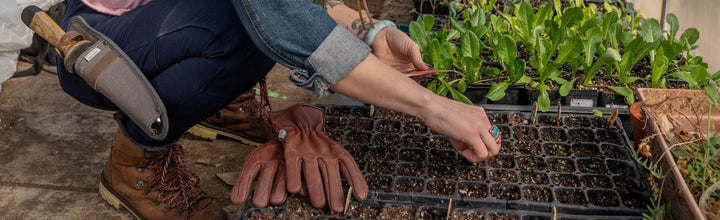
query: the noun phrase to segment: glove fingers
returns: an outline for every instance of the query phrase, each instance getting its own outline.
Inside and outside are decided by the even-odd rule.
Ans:
[[[272,194],[270,198],[270,203],[273,205],[279,205],[285,202],[286,198],[287,198],[286,183],[286,177],[285,168],[284,164],[281,163],[278,167],[278,171],[276,173],[275,180],[272,191]]]
[[[323,186],[323,181],[319,171],[317,161],[313,160],[311,161],[304,161],[303,165],[303,169],[305,180],[307,184],[308,193],[310,197],[311,203],[315,208],[322,208],[325,204],[325,198]]]
[[[296,158],[293,160],[288,160],[286,155],[285,168],[286,176],[287,180],[286,185],[288,193],[297,193],[301,190],[302,186],[302,180],[301,176],[302,166],[302,159]]]
[[[307,197],[308,195],[307,185],[304,179],[302,181],[302,186],[300,191],[299,194],[302,197]]]
[[[360,201],[364,201],[368,195],[369,187],[365,179],[354,160],[352,158],[342,157],[341,160],[342,161],[341,168],[344,177],[349,185],[353,187],[353,196]]]
[[[273,162],[264,163],[261,171],[258,177],[252,202],[254,206],[263,208],[268,206],[270,197],[274,178],[276,174],[279,163],[278,161],[271,161]]]
[[[322,172],[324,183],[326,196],[330,207],[333,211],[339,213],[343,211],[344,207],[344,198],[341,179],[340,175],[339,164],[337,160],[331,160],[327,162],[321,159],[319,162],[321,172]]]
[[[263,165],[257,164],[252,165],[248,164],[245,164],[242,169],[236,180],[236,184],[234,186],[231,193],[231,201],[235,204],[243,204],[246,202],[252,183],[255,179],[262,166]]]

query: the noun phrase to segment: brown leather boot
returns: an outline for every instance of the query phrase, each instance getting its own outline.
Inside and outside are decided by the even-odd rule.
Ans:
[[[217,135],[221,135],[227,137],[237,140],[248,145],[257,146],[267,141],[267,122],[262,118],[258,112],[259,106],[255,99],[255,92],[244,93],[230,104],[217,113],[189,129],[188,132],[194,135],[211,140],[217,139]]]
[[[102,198],[117,209],[123,207],[128,210],[138,219],[226,219],[226,215],[218,201],[205,196],[204,192],[198,186],[199,179],[186,165],[184,159],[184,152],[181,146],[177,144],[164,151],[158,152],[148,151],[134,144],[124,135],[122,131],[118,129],[108,162],[102,174],[99,189]]]

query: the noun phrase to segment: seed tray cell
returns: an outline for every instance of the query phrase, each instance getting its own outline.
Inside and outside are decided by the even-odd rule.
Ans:
[[[530,112],[517,112],[497,111],[485,107],[489,118],[500,129],[503,141],[500,154],[483,162],[471,163],[464,159],[451,145],[449,139],[430,130],[416,117],[377,108],[371,118],[369,107],[354,107],[328,106],[326,129],[329,136],[336,138],[355,158],[364,174],[371,190],[366,203],[380,203],[384,204],[397,203],[409,204],[429,216],[435,216],[435,211],[417,208],[440,206],[445,209],[445,217],[449,200],[453,198],[453,210],[478,211],[478,207],[492,207],[494,211],[513,215],[521,219],[543,219],[550,216],[552,207],[556,207],[558,216],[573,216],[585,219],[606,216],[599,219],[624,219],[628,216],[639,216],[647,211],[645,207],[650,198],[649,187],[628,150],[629,142],[618,119],[612,125],[602,122],[607,118],[596,118],[590,114],[561,114],[560,127],[555,113],[537,113],[537,124],[531,124]],[[352,120],[371,121],[372,126],[367,129],[355,127]],[[517,212],[536,212],[541,214],[534,217],[524,215]],[[490,219],[493,212],[483,211],[483,219]]]

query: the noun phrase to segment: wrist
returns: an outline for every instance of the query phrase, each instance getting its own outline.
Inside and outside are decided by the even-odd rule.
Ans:
[[[396,28],[396,26],[392,21],[386,20],[381,20],[374,23],[372,28],[369,28],[364,38],[365,43],[369,46],[372,47],[373,42],[379,32],[386,28]]]

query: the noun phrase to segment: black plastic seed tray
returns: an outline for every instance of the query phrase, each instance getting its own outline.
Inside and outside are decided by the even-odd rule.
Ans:
[[[484,106],[492,123],[500,127],[502,138],[502,149],[498,156],[479,163],[470,163],[453,149],[447,138],[430,130],[418,118],[400,113],[361,106],[322,106],[326,111],[326,130],[328,135],[342,145],[352,154],[366,178],[371,191],[366,202],[377,203],[404,203],[429,206],[448,203],[452,198],[454,207],[472,209],[480,207],[511,212],[523,211],[549,213],[555,208],[557,213],[568,215],[583,215],[583,219],[595,216],[640,216],[647,211],[651,193],[646,179],[640,174],[640,166],[632,159],[627,147],[630,142],[623,130],[619,119],[611,124],[607,122],[607,118],[597,118],[589,114],[562,114],[558,125],[557,114],[538,113],[535,124],[531,123],[529,112],[515,111],[500,111]]]

